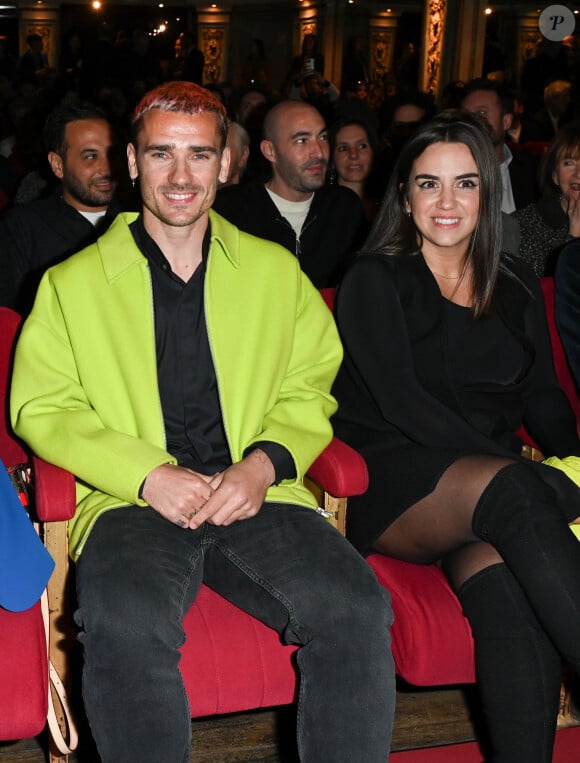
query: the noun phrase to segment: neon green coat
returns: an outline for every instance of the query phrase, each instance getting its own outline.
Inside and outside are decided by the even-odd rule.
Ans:
[[[157,380],[152,293],[148,262],[136,246],[128,226],[137,215],[123,213],[96,243],[48,271],[42,280],[32,312],[25,323],[17,346],[11,394],[11,413],[14,430],[41,457],[74,473],[77,479],[77,512],[69,527],[71,554],[76,560],[95,521],[103,511],[127,504],[145,505],[138,493],[145,478],[156,466],[176,461],[165,449],[165,436]],[[243,233],[211,211],[211,243],[205,282],[206,320],[228,444],[233,462],[240,461],[247,446],[262,439],[283,444],[294,458],[297,477],[270,488],[266,500],[315,506],[314,498],[301,482],[307,469],[332,437],[329,418],[337,406],[329,391],[343,355],[332,316],[317,291],[299,269],[298,260],[281,247]]]

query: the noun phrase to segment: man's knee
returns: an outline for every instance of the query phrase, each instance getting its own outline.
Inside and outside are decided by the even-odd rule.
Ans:
[[[348,547],[344,562],[327,585],[326,591],[321,591],[321,616],[331,628],[345,628],[353,637],[357,631],[363,639],[370,638],[372,633],[376,633],[379,639],[388,639],[393,617],[390,594],[378,581],[374,572],[367,562],[354,551],[351,556],[351,548],[347,543]]]

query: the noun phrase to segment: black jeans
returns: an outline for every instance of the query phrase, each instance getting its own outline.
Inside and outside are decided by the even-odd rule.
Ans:
[[[183,620],[203,581],[244,610],[276,629],[286,643],[299,645],[298,749],[302,763],[384,763],[388,758],[395,702],[395,683],[389,631],[392,617],[388,593],[378,584],[370,567],[325,519],[306,507],[266,503],[256,517],[223,528],[207,524],[195,531],[180,529],[151,509],[129,506],[109,511],[99,518],[82,553],[77,569],[78,619],[85,658],[83,692],[87,714],[103,763],[187,763],[190,755],[191,721],[186,693],[179,669],[180,647],[184,643]]]

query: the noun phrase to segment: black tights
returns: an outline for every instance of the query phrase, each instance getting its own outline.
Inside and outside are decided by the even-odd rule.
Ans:
[[[560,654],[580,674],[580,545],[570,531],[553,489],[527,464],[486,456],[469,456],[460,459],[445,471],[434,491],[402,514],[376,542],[375,549],[394,557],[421,563],[443,559],[448,579],[456,591],[472,627],[475,641],[478,683],[488,724],[495,763],[547,763],[551,760],[561,674]]]

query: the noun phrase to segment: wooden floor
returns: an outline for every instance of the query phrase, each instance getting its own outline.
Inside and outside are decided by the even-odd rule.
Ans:
[[[298,763],[294,738],[295,720],[293,707],[273,709],[193,721],[193,739],[190,763]],[[399,691],[397,699],[397,714],[392,750],[404,750],[413,747],[428,747],[435,743],[471,741],[474,737],[470,708],[471,702],[470,693],[451,688],[439,690],[417,691]],[[46,763],[46,739],[40,738],[13,743],[0,744],[0,763]],[[70,763],[98,763],[98,758],[92,749],[86,749],[70,757]]]
[[[192,747],[190,763],[298,763],[295,741],[295,709],[291,706],[270,710],[263,710],[192,721]],[[473,741],[476,736],[478,710],[475,687],[431,689],[420,690],[400,684],[397,694],[396,718],[391,751],[395,752],[434,747],[443,750],[440,746]],[[12,743],[0,743],[0,763],[46,763],[46,739],[41,738]],[[98,763],[98,757],[92,748],[88,746],[69,758],[69,763]],[[580,726],[580,714],[578,702],[573,702],[565,725]],[[87,739],[88,734],[80,732],[81,739]]]

